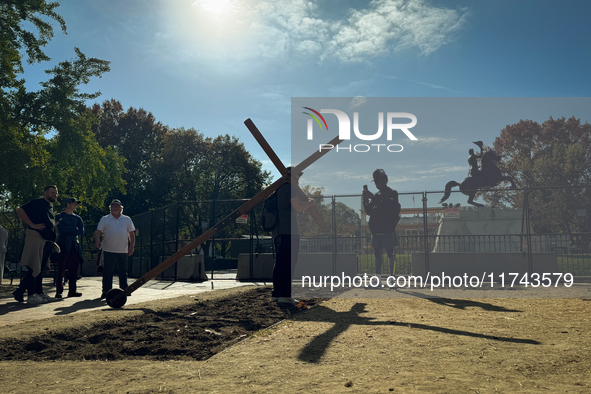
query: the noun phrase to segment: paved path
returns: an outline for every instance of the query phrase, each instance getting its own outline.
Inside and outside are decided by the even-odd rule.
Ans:
[[[101,292],[101,277],[86,277],[78,280],[78,291],[82,293],[83,297],[70,298],[66,297],[60,300],[56,299],[46,304],[32,305],[15,301],[10,292],[16,287],[6,284],[2,285],[2,293],[0,297],[0,326],[14,325],[21,322],[47,318],[54,316],[64,315],[98,309],[105,309],[110,308],[105,301],[99,299]],[[220,274],[216,273],[213,280],[209,280],[201,283],[152,280],[147,283],[137,290],[127,299],[126,306],[148,301],[171,298],[180,296],[221,289],[225,289],[242,286],[256,286],[268,284],[263,282],[240,282],[235,280],[236,272]],[[53,286],[51,278],[45,278],[44,283],[44,291],[51,296],[55,296],[55,286]],[[115,275],[114,280],[114,288],[119,282]],[[134,279],[130,279],[129,284],[133,283]],[[16,279],[13,284],[19,285]],[[64,295],[68,293],[66,288]]]

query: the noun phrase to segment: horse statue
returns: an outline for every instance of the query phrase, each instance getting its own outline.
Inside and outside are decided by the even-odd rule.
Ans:
[[[452,188],[458,186],[463,194],[469,196],[468,203],[478,207],[484,207],[484,205],[473,201],[478,189],[488,188],[497,186],[501,182],[506,181],[510,182],[512,189],[516,188],[516,183],[512,176],[503,176],[496,163],[502,158],[493,151],[489,150],[481,155],[481,170],[474,175],[466,177],[462,182],[451,181],[446,184],[445,189],[445,194],[439,203],[442,203],[450,197]]]

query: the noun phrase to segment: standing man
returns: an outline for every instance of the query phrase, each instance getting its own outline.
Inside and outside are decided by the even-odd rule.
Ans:
[[[276,251],[276,259],[273,271],[273,282],[272,301],[282,304],[296,305],[300,302],[291,297],[291,287],[292,275],[296,265],[298,258],[300,239],[296,212],[303,212],[315,205],[314,200],[310,199],[303,201],[298,198],[298,191],[296,186],[304,172],[296,174],[291,174],[291,181],[281,186],[277,191],[277,211],[278,219],[277,224],[273,230],[273,235]],[[287,168],[290,172],[292,167]]]
[[[394,248],[399,245],[395,229],[400,217],[400,213],[401,207],[398,198],[398,193],[387,186],[388,178],[383,169],[378,169],[373,172],[373,177],[376,187],[379,191],[374,195],[365,186],[362,194],[365,213],[370,215],[369,223],[369,227],[372,234],[372,246],[374,250],[376,275],[381,276],[382,270],[382,250],[385,249],[390,263],[390,276],[394,275],[396,259],[394,252]]]
[[[26,229],[25,242],[20,264],[22,266],[26,266],[28,270],[18,287],[12,294],[17,301],[23,302],[25,290],[29,293],[27,303],[32,304],[45,303],[52,298],[43,293],[42,284],[43,272],[46,268],[52,252],[59,252],[59,248],[56,243],[55,220],[52,203],[57,199],[58,191],[55,184],[44,188],[43,197],[32,201],[17,209],[17,216],[25,223]]]
[[[135,227],[130,217],[122,214],[123,208],[120,200],[114,198],[110,205],[110,214],[101,218],[94,233],[95,244],[98,249],[102,249],[104,257],[102,292],[101,299],[105,298],[108,291],[112,289],[113,272],[115,265],[117,265],[119,276],[119,288],[124,289],[128,287],[127,280],[127,265],[128,257],[134,253],[135,237]],[[101,232],[103,235],[103,240],[101,243]]]
[[[8,234],[7,230],[2,227],[1,218],[0,220],[0,284],[4,283],[3,282],[4,272],[5,260],[5,256],[7,249]]]
[[[76,283],[79,267],[83,262],[82,249],[78,237],[84,235],[84,227],[83,222],[80,216],[74,213],[79,203],[75,198],[69,198],[65,200],[66,206],[65,210],[56,216],[57,227],[58,231],[58,245],[61,251],[59,257],[59,265],[55,298],[62,298],[63,288],[63,281],[66,268],[68,271],[68,297],[79,297],[83,294],[77,291]]]

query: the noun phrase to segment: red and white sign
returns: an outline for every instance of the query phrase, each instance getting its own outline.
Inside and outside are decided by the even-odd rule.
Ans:
[[[459,208],[449,208],[444,210],[444,217],[447,218],[458,218],[460,217]]]

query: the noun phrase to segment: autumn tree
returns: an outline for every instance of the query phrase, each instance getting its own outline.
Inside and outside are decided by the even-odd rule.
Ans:
[[[507,126],[496,139],[493,150],[504,158],[498,167],[515,177],[520,187],[529,189],[529,205],[532,210],[532,219],[535,231],[539,233],[552,232],[566,233],[591,231],[589,216],[591,212],[591,189],[585,186],[591,185],[591,125],[587,123],[581,124],[580,120],[573,117],[569,119],[561,118],[556,120],[551,117],[542,124],[528,120],[523,120],[516,124]],[[483,198],[494,204],[507,204],[521,208],[523,204],[523,192],[509,193],[488,192]],[[585,211],[587,216],[581,216]]]
[[[341,237],[360,236],[360,215],[351,208],[342,202],[337,201],[334,205],[334,218],[336,225],[336,232],[337,236]],[[305,185],[301,187],[303,192],[310,198],[315,200],[317,208],[324,222],[328,224],[331,229],[333,228],[333,208],[331,200],[327,201],[324,197],[324,188],[318,188]],[[325,235],[308,212],[297,213],[299,228],[302,236],[307,237],[313,237]]]

